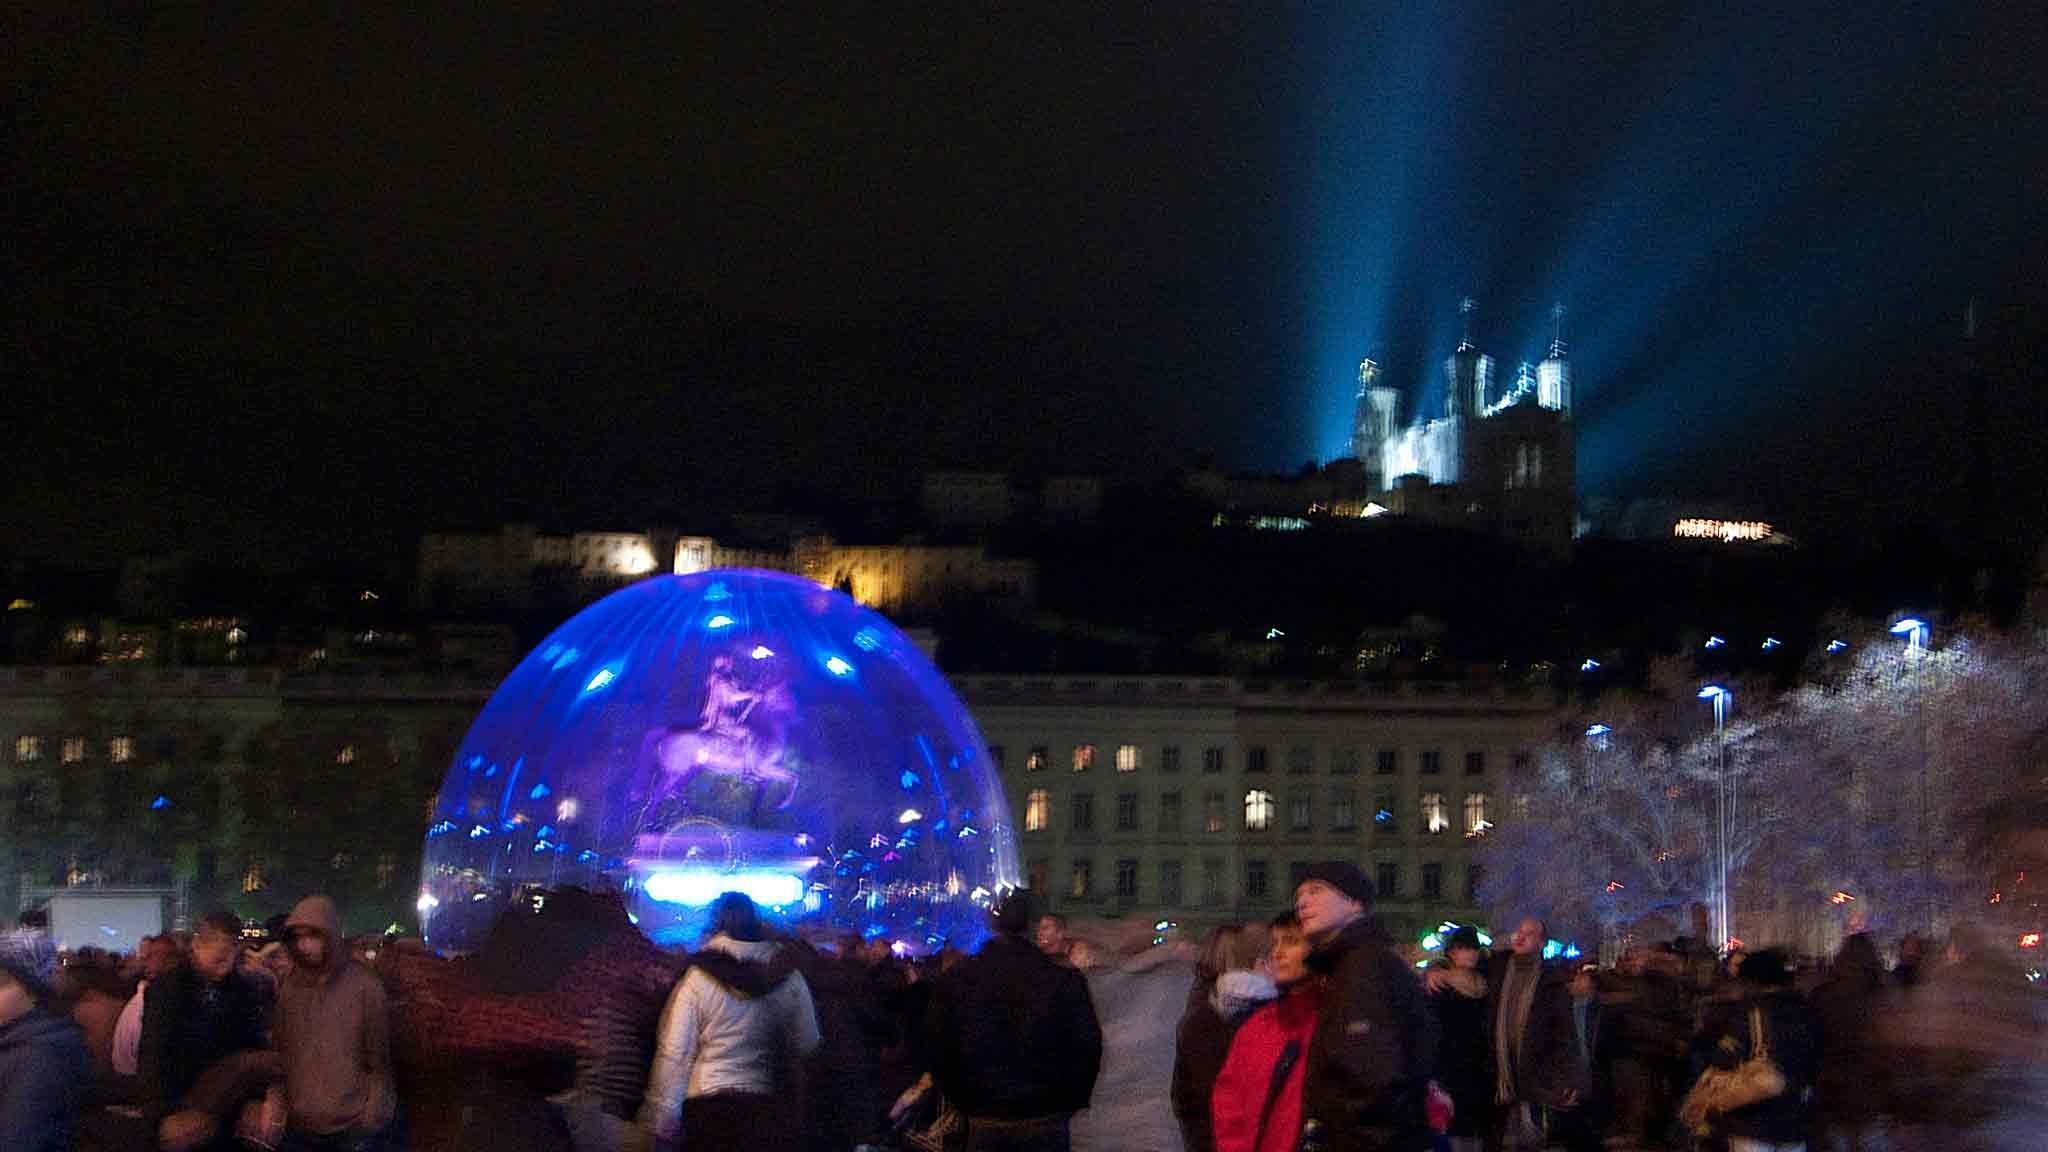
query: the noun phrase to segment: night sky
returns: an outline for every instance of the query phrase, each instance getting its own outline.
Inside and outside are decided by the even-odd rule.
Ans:
[[[397,546],[424,528],[531,516],[569,528],[674,522],[697,509],[770,501],[791,482],[858,497],[930,466],[1145,473],[1204,454],[1227,466],[1283,468],[1341,452],[1357,360],[1368,354],[1433,407],[1463,294],[1480,300],[1474,333],[1507,375],[1548,341],[1550,303],[1565,302],[1579,398],[1583,495],[1736,497],[1783,518],[1876,517],[1943,506],[1959,452],[1995,455],[2022,508],[2038,507],[2043,450],[2032,398],[2002,387],[1984,402],[1990,441],[1971,440],[1954,360],[1964,303],[1974,293],[2004,335],[2000,363],[2039,364],[2045,145],[2040,16],[2014,5],[1815,5],[1815,16],[1613,2],[1577,4],[1323,6],[1020,4],[969,20],[867,4],[780,16],[708,5],[488,5],[459,17],[365,13],[224,15],[208,4],[105,17],[54,3],[10,14],[4,254],[11,337],[4,550],[93,557],[215,534]]]

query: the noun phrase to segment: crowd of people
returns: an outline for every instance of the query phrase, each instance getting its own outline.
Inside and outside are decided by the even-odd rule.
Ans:
[[[316,895],[264,931],[211,912],[188,935],[151,938],[125,958],[86,949],[65,959],[33,928],[0,934],[0,1147],[23,1152],[218,1152],[251,1148],[341,1152],[488,1148],[538,1152],[759,1149],[811,1152],[1064,1152],[1097,1091],[1105,1044],[1088,973],[1106,958],[1020,890],[997,905],[991,937],[972,955],[903,956],[884,939],[795,937],[778,931],[744,895],[721,896],[694,952],[662,950],[637,929],[616,895],[565,888],[507,913],[475,955],[442,958],[406,941],[346,938],[334,903]],[[1847,1149],[1968,1147],[1967,1134],[2036,1086],[2009,1074],[2040,1058],[2034,1000],[1966,930],[1937,958],[1909,939],[1888,971],[1872,938],[1852,934],[1826,969],[1801,970],[1776,949],[1720,957],[1690,937],[1630,948],[1610,968],[1546,958],[1547,925],[1528,916],[1493,955],[1478,931],[1460,928],[1420,965],[1377,927],[1371,882],[1352,864],[1311,866],[1286,912],[1265,924],[1213,929],[1201,946],[1166,1085],[1186,1152],[1419,1152],[1423,1149]]]

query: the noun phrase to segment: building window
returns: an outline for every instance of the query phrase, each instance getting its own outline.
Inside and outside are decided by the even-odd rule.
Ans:
[[[1214,858],[1205,858],[1203,862],[1203,905],[1212,907],[1224,905],[1227,901],[1225,865],[1222,860]]]
[[[1398,831],[1398,821],[1394,797],[1386,792],[1375,796],[1374,822],[1376,827],[1383,832],[1392,833]]]
[[[1160,759],[1160,772],[1165,773],[1178,773],[1181,769],[1181,748],[1176,745],[1166,745],[1161,748]]]
[[[376,883],[379,888],[388,888],[396,872],[396,857],[394,853],[385,852],[378,855],[376,863]]]
[[[1394,775],[1398,773],[1399,763],[1398,749],[1384,748],[1378,750],[1376,754],[1376,774],[1384,776]]]
[[[1042,832],[1049,829],[1051,801],[1049,791],[1042,788],[1031,790],[1027,796],[1025,819],[1025,832]]]
[[[1430,834],[1438,834],[1447,830],[1450,825],[1443,794],[1439,792],[1426,792],[1421,795],[1420,806],[1421,819],[1424,831]]]
[[[1096,748],[1091,744],[1083,744],[1074,746],[1072,754],[1071,769],[1073,773],[1083,773],[1091,770],[1095,764]]]
[[[1358,773],[1360,765],[1360,755],[1357,747],[1339,747],[1332,753],[1331,772],[1337,775],[1354,775]]]
[[[249,863],[242,878],[241,889],[244,894],[252,894],[262,891],[266,886],[266,879],[261,858],[252,858]]]
[[[1492,826],[1488,816],[1488,799],[1485,793],[1468,793],[1465,797],[1463,803],[1464,835],[1474,837],[1484,835]]]
[[[1005,754],[1003,745],[989,745],[987,749],[990,763],[994,770],[999,774],[1005,769]]]
[[[355,763],[357,756],[357,749],[352,743],[344,746],[336,753],[335,764],[345,766]]]
[[[1512,771],[1519,775],[1527,772],[1532,766],[1532,754],[1525,750],[1515,752],[1511,761]]]
[[[1244,802],[1244,816],[1245,828],[1249,831],[1264,831],[1270,828],[1275,814],[1275,803],[1271,793],[1263,790],[1254,789],[1247,791]]]
[[[1287,767],[1290,774],[1310,774],[1314,768],[1314,752],[1311,746],[1291,746],[1287,753]]]
[[[1483,775],[1486,770],[1486,755],[1484,751],[1467,751],[1464,757],[1464,770],[1466,775],[1471,776]]]
[[[1290,797],[1290,829],[1299,832],[1311,830],[1312,798],[1306,791],[1293,793]]]
[[[1249,860],[1246,865],[1245,897],[1247,901],[1262,901],[1268,898],[1269,892],[1267,864],[1264,860]]]
[[[1332,830],[1342,832],[1352,831],[1356,828],[1355,795],[1350,788],[1336,788],[1331,791],[1330,808],[1330,822]]]
[[[1089,896],[1092,884],[1092,860],[1080,857],[1072,862],[1070,873],[1069,896],[1076,899],[1084,899]]]
[[[134,759],[134,741],[132,737],[123,735],[113,737],[109,742],[109,759],[114,763],[128,763]]]
[[[1115,764],[1117,773],[1132,773],[1138,771],[1141,765],[1141,760],[1139,747],[1132,744],[1125,744],[1118,746],[1115,756]]]
[[[1225,798],[1223,792],[1211,791],[1204,795],[1204,833],[1222,833],[1225,829]]]
[[[1268,750],[1263,746],[1252,746],[1247,748],[1246,773],[1264,773],[1268,771]]]
[[[1039,857],[1030,860],[1027,869],[1027,885],[1034,892],[1043,894],[1049,891],[1050,862],[1047,858]]]
[[[1093,833],[1092,793],[1076,793],[1071,798],[1071,817],[1070,827],[1071,831],[1078,834]]]
[[[1440,750],[1428,750],[1421,753],[1420,775],[1435,775],[1441,773],[1441,766],[1442,754]]]
[[[1139,827],[1139,794],[1129,792],[1118,794],[1116,816],[1116,831],[1129,832],[1137,831]]]
[[[1177,860],[1164,860],[1159,863],[1158,884],[1158,902],[1165,907],[1177,907],[1182,903],[1183,871],[1181,862]]]
[[[60,750],[60,763],[67,765],[77,764],[85,759],[86,743],[85,738],[81,736],[65,737],[62,742]]]
[[[1032,746],[1028,754],[1025,769],[1027,773],[1036,773],[1045,771],[1049,762],[1049,751],[1047,746]]]
[[[1375,888],[1377,897],[1387,899],[1399,898],[1399,865],[1393,862],[1381,862],[1376,865]]]
[[[15,760],[20,763],[32,763],[40,761],[42,754],[42,743],[39,736],[19,736],[15,743]]]
[[[1208,774],[1220,774],[1224,769],[1225,752],[1222,747],[1211,746],[1203,749],[1203,773]]]
[[[1427,862],[1422,865],[1421,880],[1421,895],[1424,900],[1437,901],[1442,899],[1443,864],[1437,862]]]
[[[1466,870],[1464,901],[1467,905],[1474,906],[1478,905],[1480,889],[1483,881],[1483,869],[1481,865],[1471,863]]]
[[[1119,859],[1116,864],[1115,882],[1117,899],[1120,903],[1127,904],[1135,903],[1138,898],[1138,861],[1134,859]]]
[[[1179,791],[1162,793],[1159,802],[1159,830],[1162,834],[1177,835],[1181,833],[1182,817],[1182,796]]]

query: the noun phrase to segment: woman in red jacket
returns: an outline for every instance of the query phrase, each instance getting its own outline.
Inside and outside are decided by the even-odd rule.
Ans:
[[[1312,977],[1308,968],[1309,943],[1297,918],[1290,912],[1272,921],[1265,965],[1281,996],[1255,1012],[1237,1031],[1212,1093],[1211,1106],[1216,1152],[1294,1152],[1300,1137],[1305,1055],[1315,1028],[1322,997],[1321,979]]]

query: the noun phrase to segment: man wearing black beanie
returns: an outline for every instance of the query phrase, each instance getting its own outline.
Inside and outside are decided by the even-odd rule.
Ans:
[[[1295,891],[1295,912],[1314,945],[1309,965],[1328,980],[1322,1011],[1306,1059],[1303,1123],[1316,1125],[1329,1152],[1406,1152],[1427,1142],[1423,1112],[1425,1090],[1435,1064],[1426,1004],[1417,981],[1369,916],[1374,896],[1372,883],[1355,864],[1340,861],[1310,865]]]

